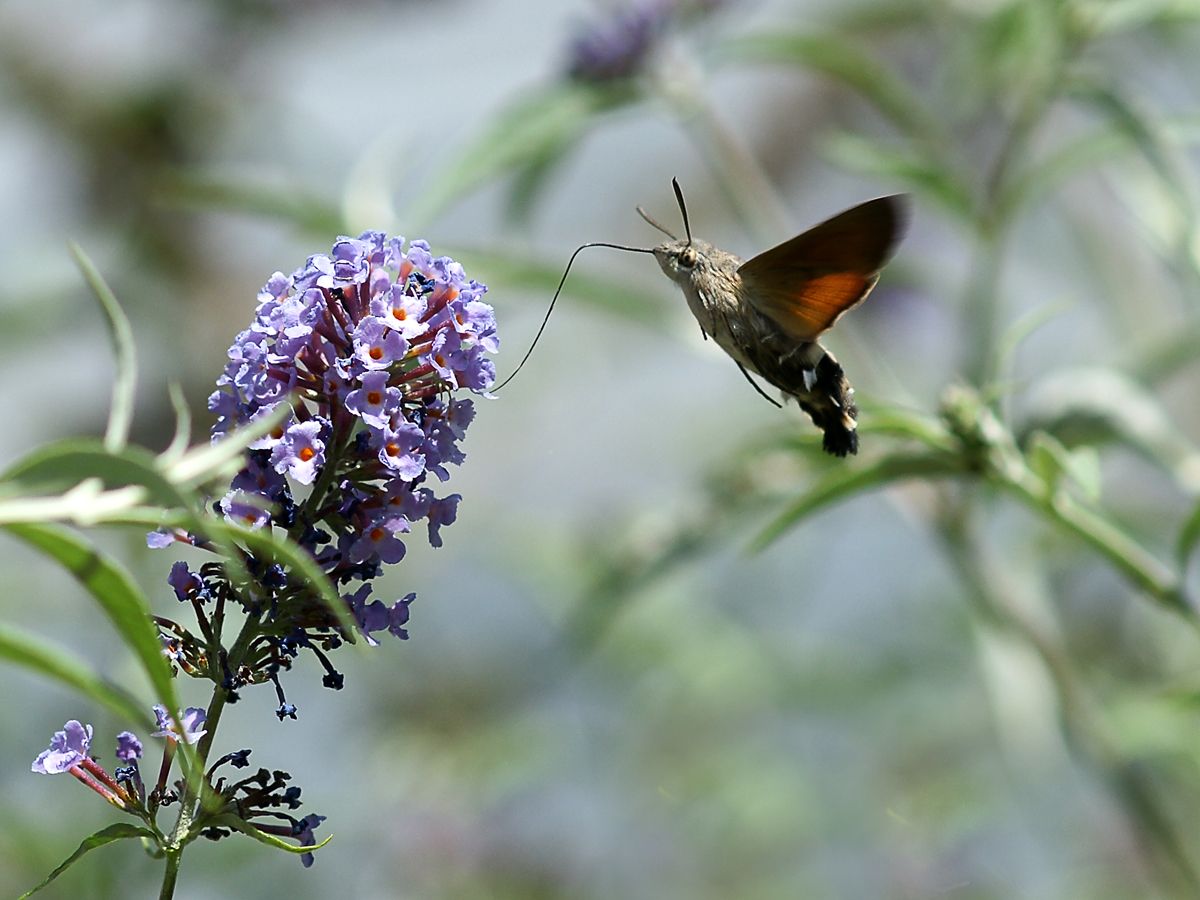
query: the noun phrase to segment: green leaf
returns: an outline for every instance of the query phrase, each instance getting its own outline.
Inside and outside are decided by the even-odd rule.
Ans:
[[[1137,127],[1122,126],[1120,118],[1109,116],[1104,127],[1069,141],[1045,157],[1016,174],[998,202],[1010,215],[1023,205],[1053,196],[1066,181],[1089,168],[1121,157],[1133,149],[1138,149]],[[1194,116],[1181,117],[1165,117],[1144,126],[1151,145],[1157,145],[1159,149],[1149,151],[1153,155],[1164,151],[1172,172],[1179,172],[1175,150],[1200,144],[1200,119]]]
[[[228,813],[207,820],[203,823],[205,828],[213,825],[226,827],[247,835],[264,844],[294,854],[302,854],[319,850],[328,844],[334,838],[332,833],[318,844],[307,846],[299,846],[288,842],[279,837],[265,833],[234,814]]]
[[[137,372],[135,347],[129,322],[114,295],[95,266],[79,245],[71,241],[70,251],[102,309],[112,342],[116,365],[113,383],[112,404],[108,420],[104,444],[107,449],[114,452],[123,448],[127,441],[133,414]]]
[[[1198,503],[1180,530],[1176,545],[1176,558],[1181,572],[1186,572],[1197,544],[1200,540],[1200,503]]]
[[[946,210],[964,222],[972,221],[974,213],[971,191],[956,178],[953,172],[925,154],[905,151],[897,147],[843,132],[836,132],[822,137],[821,148],[824,156],[842,168],[884,180],[897,182],[934,200]]]
[[[597,275],[580,268],[577,262],[563,288],[561,300],[570,298],[609,313],[666,331],[672,308],[666,294],[639,289],[631,278]],[[477,270],[486,272],[489,285],[495,293],[533,294],[532,301],[535,305],[547,305],[562,276],[568,258],[548,263],[500,250],[455,248],[453,254],[469,271]],[[597,254],[619,252],[595,248]]]
[[[1145,160],[1160,182],[1165,198],[1174,206],[1181,223],[1184,235],[1191,235],[1195,229],[1194,191],[1185,162],[1180,160],[1158,124],[1150,114],[1144,113],[1132,99],[1124,95],[1109,83],[1076,79],[1071,86],[1073,95],[1084,100],[1104,115],[1114,130],[1128,139]]]
[[[125,720],[146,724],[150,721],[143,704],[120,686],[111,682],[78,663],[75,656],[67,650],[49,644],[34,636],[0,623],[0,657],[36,673],[66,685],[109,709]]]
[[[629,104],[640,96],[630,84],[596,85],[572,81],[561,81],[524,97],[502,110],[490,126],[445,168],[440,176],[433,178],[405,212],[405,219],[418,229],[425,227],[460,197],[481,184],[524,165],[544,165],[565,154],[584,133],[598,115]]]
[[[1102,488],[1099,458],[1094,448],[1084,445],[1069,451],[1055,436],[1043,431],[1035,431],[1029,439],[1029,445],[1026,456],[1029,467],[1046,485],[1047,496],[1051,496],[1060,485],[1064,476],[1079,488],[1084,498],[1093,502],[1099,502]]]
[[[154,832],[147,828],[126,823],[116,823],[100,830],[86,838],[72,855],[52,872],[44,881],[22,895],[18,900],[24,900],[44,888],[91,850],[119,840],[134,838],[144,838],[157,842],[158,838]]]
[[[1191,0],[1088,0],[1080,3],[1079,17],[1088,22],[1090,28],[1097,34],[1113,34],[1130,31],[1155,25],[1170,26],[1195,22],[1200,16],[1200,5]]]
[[[101,607],[122,639],[132,650],[149,678],[156,699],[171,711],[179,708],[169,667],[163,655],[157,632],[152,622],[149,603],[125,569],[77,535],[57,525],[17,523],[5,526],[7,531],[58,562],[75,576]]]
[[[38,448],[0,474],[0,485],[11,485],[14,491],[30,494],[57,494],[77,485],[86,479],[96,478],[109,490],[135,485],[146,489],[146,503],[169,508],[190,508],[189,498],[161,474],[151,453],[139,447],[126,447],[116,454],[107,450],[100,442],[89,439],[67,439]]]
[[[864,467],[837,469],[814,487],[787,505],[783,511],[754,538],[750,549],[755,552],[763,550],[804,518],[826,507],[865,491],[880,488],[896,481],[914,478],[936,478],[956,476],[963,472],[963,462],[950,454],[936,452],[930,453],[890,455]]]
[[[237,177],[226,173],[209,173],[194,171],[181,171],[158,186],[158,198],[165,203],[184,208],[213,209],[251,214],[287,222],[307,233],[324,237],[346,231],[342,216],[336,204],[315,195],[306,193],[293,184],[270,185],[258,180]]]
[[[929,140],[942,132],[939,122],[904,82],[885,67],[877,63],[874,56],[839,36],[781,29],[768,33],[748,35],[728,40],[720,49],[720,55],[734,61],[789,64],[824,75],[847,86],[873,105],[905,134]]]

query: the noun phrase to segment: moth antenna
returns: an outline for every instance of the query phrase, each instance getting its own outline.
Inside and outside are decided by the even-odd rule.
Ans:
[[[674,241],[678,240],[676,236],[666,228],[647,214],[641,206],[634,207],[638,214],[649,224],[653,227],[666,235]]]
[[[542,321],[529,348],[514,371],[499,385],[491,390],[494,394],[511,382],[523,367],[530,357],[546,326],[577,255],[584,249],[592,247],[605,247],[630,252],[653,254],[654,250],[646,248],[637,248],[605,242],[590,242],[579,246],[572,254],[570,258]]]
[[[682,216],[689,247],[692,243],[692,238],[690,230],[690,226],[685,202],[681,188],[677,179],[673,177],[672,184],[674,191]]]

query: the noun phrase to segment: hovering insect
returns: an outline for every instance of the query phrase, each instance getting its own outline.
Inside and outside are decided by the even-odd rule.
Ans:
[[[685,201],[677,180],[671,180],[683,219],[686,240],[680,239],[638,208],[639,215],[671,240],[651,249],[596,242],[583,245],[573,253],[559,286],[560,291],[577,253],[591,245],[652,254],[665,274],[680,287],[705,339],[711,337],[732,359],[760,393],[767,396],[749,374],[755,373],[796,401],[823,433],[823,449],[836,456],[858,453],[857,408],[842,367],[818,340],[841,316],[866,298],[901,238],[907,219],[907,197],[898,194],[864,202],[745,262],[733,254],[692,237]],[[537,336],[544,328],[558,295],[557,291]]]

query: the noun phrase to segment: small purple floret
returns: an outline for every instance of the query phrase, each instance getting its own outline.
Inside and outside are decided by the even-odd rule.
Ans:
[[[83,724],[76,720],[71,720],[65,723],[63,730],[55,733],[49,747],[37,756],[32,765],[32,771],[39,774],[58,774],[68,771],[88,758],[93,731],[92,726]]]

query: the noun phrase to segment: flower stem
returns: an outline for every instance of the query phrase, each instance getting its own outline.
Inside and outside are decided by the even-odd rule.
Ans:
[[[182,848],[174,849],[166,852],[166,865],[159,896],[159,900],[170,900],[173,896],[178,877],[182,854]]]

